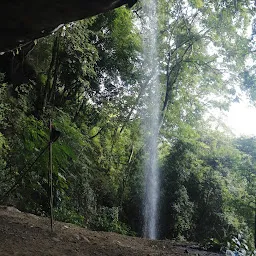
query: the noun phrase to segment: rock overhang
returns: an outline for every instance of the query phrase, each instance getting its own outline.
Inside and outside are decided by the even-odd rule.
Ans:
[[[0,7],[0,31],[1,35],[0,46],[0,52],[5,52],[21,46],[35,39],[46,36],[61,24],[86,18],[111,10],[125,4],[131,5],[129,4],[136,2],[135,0],[60,0],[25,0],[21,1],[13,0],[1,0]]]

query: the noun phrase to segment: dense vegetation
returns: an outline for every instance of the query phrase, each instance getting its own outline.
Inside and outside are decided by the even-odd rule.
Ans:
[[[53,120],[54,127],[62,134],[53,146],[54,215],[56,219],[73,222],[96,230],[112,231],[133,235],[141,235],[143,220],[142,212],[143,186],[143,140],[140,113],[144,110],[143,95],[148,92],[147,67],[143,65],[142,34],[147,29],[143,20],[143,12],[139,3],[132,9],[120,8],[109,13],[67,25],[48,37],[2,56],[0,62],[1,81],[0,92],[0,193],[2,203],[12,203],[22,210],[49,216],[48,162],[49,120]],[[249,246],[253,245],[254,225],[256,162],[256,138],[242,137],[237,139],[224,125],[212,120],[207,111],[214,108],[227,109],[231,102],[238,99],[237,87],[248,91],[254,101],[255,82],[253,65],[247,66],[248,59],[253,60],[254,38],[246,35],[254,8],[246,1],[169,1],[159,0],[159,32],[158,37],[160,69],[160,84],[162,95],[160,134],[159,139],[159,160],[161,176],[160,220],[159,231],[162,238],[185,239],[221,245],[229,241],[237,242],[233,237],[242,233]]]

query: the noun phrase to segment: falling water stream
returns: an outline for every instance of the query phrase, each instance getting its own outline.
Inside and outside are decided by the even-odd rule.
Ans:
[[[158,157],[158,146],[159,116],[160,95],[159,86],[159,75],[157,51],[157,0],[144,0],[143,5],[145,16],[145,29],[146,33],[144,33],[144,62],[145,74],[147,77],[147,81],[145,86],[146,90],[144,101],[146,111],[145,112],[143,117],[144,121],[145,147],[145,162],[144,166],[145,170],[145,187],[144,210],[144,228],[143,232],[145,237],[152,239],[157,239],[158,213],[159,189]]]

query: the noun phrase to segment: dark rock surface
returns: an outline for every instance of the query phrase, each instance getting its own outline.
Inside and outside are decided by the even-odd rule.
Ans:
[[[25,0],[21,1],[15,0],[1,0],[0,5],[0,33],[1,37],[0,44],[0,52],[4,52],[25,44],[31,40],[45,36],[50,33],[61,24],[64,24],[73,21],[89,17],[115,8],[127,3],[129,0]]]

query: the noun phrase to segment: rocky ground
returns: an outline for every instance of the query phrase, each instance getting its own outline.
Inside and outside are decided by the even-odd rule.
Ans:
[[[199,250],[195,244],[187,243],[180,243],[169,241],[156,241],[140,238],[130,237],[114,233],[106,232],[98,232],[92,231],[70,224],[59,222],[54,222],[54,232],[50,232],[50,223],[49,219],[27,213],[23,213],[15,208],[11,207],[0,206],[0,256],[14,255],[17,256],[55,256],[59,255],[64,256],[124,256],[132,255],[137,256],[157,256],[192,255],[200,255],[216,256],[221,254]]]

